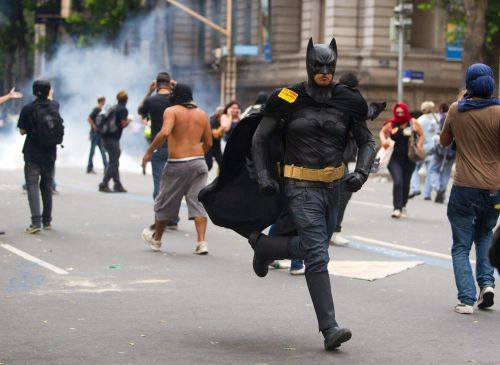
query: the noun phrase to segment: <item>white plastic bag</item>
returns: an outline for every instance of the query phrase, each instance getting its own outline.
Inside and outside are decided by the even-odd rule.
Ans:
[[[380,168],[387,168],[388,165],[392,156],[392,154],[394,150],[394,146],[395,142],[391,139],[388,139],[389,144],[388,148],[381,147],[377,153],[376,158],[380,158]]]

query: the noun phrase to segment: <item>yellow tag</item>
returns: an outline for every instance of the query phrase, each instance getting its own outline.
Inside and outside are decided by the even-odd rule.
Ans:
[[[298,94],[297,93],[289,89],[285,88],[283,88],[278,95],[278,97],[290,103],[294,103],[298,96]]]
[[[495,210],[496,209],[499,209],[500,211],[500,204],[498,204],[494,205]]]

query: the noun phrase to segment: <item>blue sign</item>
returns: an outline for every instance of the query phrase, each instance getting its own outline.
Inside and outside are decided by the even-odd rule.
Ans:
[[[258,56],[259,52],[259,47],[255,45],[235,45],[233,51],[234,55],[237,56]]]
[[[446,60],[451,61],[461,61],[463,54],[463,48],[462,46],[452,45],[448,45],[447,43],[446,48]]]
[[[408,70],[404,70],[403,73],[402,81],[404,82],[415,83],[423,83],[424,81],[424,72],[422,71]]]

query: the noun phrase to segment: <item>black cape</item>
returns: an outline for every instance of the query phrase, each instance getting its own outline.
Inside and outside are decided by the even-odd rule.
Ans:
[[[233,131],[225,148],[219,175],[213,182],[200,191],[199,198],[213,223],[217,225],[231,229],[247,238],[251,232],[263,230],[272,224],[277,223],[280,234],[294,235],[296,233],[291,221],[287,216],[285,206],[285,199],[281,193],[273,196],[265,196],[261,193],[256,180],[247,165],[251,158],[251,149],[253,135],[264,115],[281,120],[285,123],[292,114],[299,109],[309,106],[321,106],[305,92],[305,82],[285,88],[296,94],[296,99],[292,102],[279,96],[282,89],[277,89],[260,112],[251,115],[241,120]],[[351,115],[354,120],[365,120],[368,109],[365,101],[358,91],[335,83],[332,87],[332,100],[326,104]],[[283,161],[283,129],[279,128],[269,140],[269,160],[270,166],[276,166]],[[278,168],[269,170],[277,174],[273,177],[279,182]]]

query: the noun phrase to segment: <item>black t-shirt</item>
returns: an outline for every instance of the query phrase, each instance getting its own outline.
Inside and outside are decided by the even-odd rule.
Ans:
[[[102,110],[101,108],[97,107],[95,107],[90,114],[89,117],[94,123],[94,124],[96,123],[96,119],[99,114]],[[90,132],[94,131],[93,130],[91,126]]]
[[[116,132],[113,134],[106,137],[107,138],[115,139],[119,140],[120,139],[122,135],[123,127],[121,126],[121,122],[122,120],[126,120],[128,116],[128,111],[124,104],[117,104],[115,107],[115,121],[118,128]]]
[[[54,108],[59,109],[59,105],[56,101],[42,100],[38,100],[38,99],[24,106],[21,111],[18,122],[18,128],[26,130],[26,137],[22,152],[24,155],[24,161],[34,162],[42,164],[47,163],[54,163],[57,155],[57,146],[42,147],[38,145],[38,142],[36,136],[36,120],[34,114],[35,103],[52,103]]]
[[[156,95],[149,97],[145,100],[143,104],[138,110],[138,112],[141,116],[146,117],[149,115],[151,120],[151,141],[153,141],[155,137],[161,129],[163,124],[163,116],[165,109],[172,105],[170,99],[170,94],[156,94]]]

